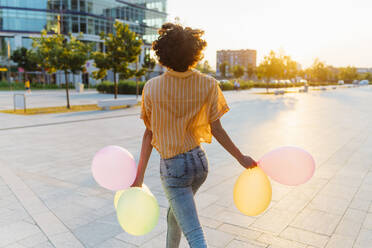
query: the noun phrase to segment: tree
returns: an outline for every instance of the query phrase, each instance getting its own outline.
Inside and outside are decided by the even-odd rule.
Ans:
[[[252,64],[249,63],[246,69],[246,72],[249,79],[253,78],[252,77],[256,72],[256,67]]]
[[[309,68],[308,73],[310,74],[310,78],[314,81],[314,80],[324,82],[328,81],[331,71],[330,73],[330,68],[326,66],[324,62],[322,62],[318,59],[315,59],[313,65]]]
[[[345,67],[339,68],[339,75],[338,75],[340,80],[344,80],[345,82],[349,82],[350,84],[353,80],[357,80],[358,78],[358,73],[356,68],[355,67],[347,66],[349,67]]]
[[[268,93],[268,86],[269,82],[273,79],[279,79],[283,77],[284,71],[285,66],[283,60],[279,55],[278,57],[274,51],[270,51],[269,55],[264,57],[264,60],[262,61],[257,69],[260,74],[260,77],[265,78],[266,84],[267,86],[266,89]]]
[[[150,73],[153,72],[154,67],[155,69],[156,63],[155,59],[151,58],[150,54],[146,54],[144,58],[144,63],[142,64],[142,68],[146,68],[146,80],[150,79],[149,78]]]
[[[70,36],[70,40],[66,45],[66,50],[70,52],[69,53],[65,55],[65,60],[67,63],[70,62],[72,63],[70,65],[66,67],[72,73],[73,77],[73,83],[75,83],[75,79],[74,75],[79,73],[85,70],[85,65],[90,55],[89,53],[93,50],[92,49],[93,44],[87,44],[82,42],[76,38],[72,36]],[[66,72],[65,70],[65,74],[66,76]]]
[[[284,78],[287,79],[291,79],[295,78],[298,74],[299,70],[298,69],[298,64],[296,61],[292,60],[290,56],[285,56],[283,57],[284,69]]]
[[[367,73],[359,74],[358,79],[361,80],[367,80],[371,82],[372,82],[372,73],[370,72],[365,72]]]
[[[227,62],[224,62],[220,64],[219,67],[219,71],[220,71],[223,78],[227,77],[226,76],[226,75],[229,65]]]
[[[13,52],[11,58],[16,64],[17,62],[17,66],[23,68],[25,72],[24,75],[24,81],[28,80],[27,79],[27,72],[29,71],[33,71],[37,70],[37,62],[34,54],[35,52],[31,50],[29,50],[23,47],[21,47]]]
[[[202,63],[199,62],[196,67],[196,69],[203,73],[208,74],[213,73],[213,70],[208,61],[209,60],[206,60]]]
[[[236,65],[232,68],[232,72],[235,78],[239,78],[238,79],[244,75],[244,67],[240,65]]]
[[[117,98],[118,90],[116,73],[119,73],[125,80],[134,76],[138,77],[139,74],[143,73],[143,70],[139,71],[136,69],[130,69],[129,67],[131,63],[136,63],[141,52],[141,47],[143,43],[136,33],[131,31],[128,25],[124,24],[117,20],[114,25],[114,32],[107,35],[101,32],[101,39],[104,40],[104,44],[106,48],[105,52],[98,51],[93,53],[91,57],[95,60],[95,65],[98,69],[98,71],[93,72],[93,76],[97,79],[103,79],[107,74],[107,70],[112,70],[114,74],[115,99]]]
[[[64,71],[65,77],[65,84],[67,104],[67,108],[70,108],[69,95],[69,89],[68,74],[70,71],[73,75],[78,72],[83,70],[85,64],[89,57],[89,53],[91,49],[91,46],[78,40],[77,38],[71,35],[67,39],[64,35],[56,34],[48,36],[45,30],[41,32],[41,37],[34,39],[34,46],[37,50],[38,57],[43,60],[43,64],[49,71],[54,72],[58,70]]]

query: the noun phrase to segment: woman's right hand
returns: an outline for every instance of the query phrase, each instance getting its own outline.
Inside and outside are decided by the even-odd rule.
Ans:
[[[257,166],[257,162],[254,160],[249,156],[244,155],[238,160],[239,162],[244,168],[249,169],[253,168]]]

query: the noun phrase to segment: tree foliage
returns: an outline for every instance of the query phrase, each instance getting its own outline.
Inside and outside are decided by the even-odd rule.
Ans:
[[[284,66],[284,71],[283,75],[284,79],[292,79],[298,76],[299,71],[298,64],[296,61],[292,60],[290,56],[285,56],[282,58]]]
[[[371,82],[372,82],[372,73],[368,72],[360,74],[359,75],[358,79],[361,80],[367,80]]]
[[[70,34],[67,38],[61,34],[56,34],[48,36],[45,30],[41,32],[41,36],[37,38],[34,38],[33,46],[35,47],[35,53],[38,60],[41,65],[46,68],[46,69],[50,74],[58,70],[64,71],[65,75],[65,81],[67,104],[67,108],[70,108],[68,86],[68,73],[76,74],[80,71],[82,71],[86,62],[89,58],[89,53],[91,50],[91,46],[87,44],[82,42],[75,37]]]
[[[243,76],[244,74],[244,67],[240,65],[236,65],[232,68],[232,72],[235,78],[239,78]]]
[[[21,47],[14,51],[11,57],[12,60],[16,63],[17,63],[18,67],[22,67],[23,69],[27,71],[36,70],[37,68],[37,64],[33,57],[32,52],[34,51],[28,49],[24,47]]]
[[[225,78],[228,71],[229,64],[226,62],[224,62],[220,64],[219,67],[219,71],[221,72],[221,76]]]
[[[24,72],[33,71],[34,71],[38,69],[37,60],[38,60],[34,51],[32,50],[28,50],[27,48],[23,47],[21,47],[14,51],[13,52],[11,58],[16,64],[17,62],[17,66],[22,68],[26,71]],[[24,81],[27,77],[27,73],[25,73]]]
[[[255,65],[249,63],[246,69],[246,72],[249,79],[251,79],[253,75],[255,75],[257,72],[257,67],[256,69]]]
[[[275,53],[274,51],[270,51],[269,55],[265,56],[264,59],[259,65],[257,69],[261,77],[266,79],[267,83],[273,79],[279,79],[283,77],[284,73],[285,66],[282,58]]]
[[[310,78],[314,81],[314,80],[319,81],[327,81],[329,77],[330,73],[329,69],[324,62],[320,61],[319,59],[315,59],[315,60],[312,66],[308,69],[308,73],[310,74]]]
[[[342,80],[346,81],[351,82],[358,79],[358,73],[356,68],[354,67],[349,66],[347,67],[343,67],[339,68],[339,72],[338,77],[341,81]]]
[[[150,79],[149,78],[149,75],[154,69],[156,65],[156,63],[155,59],[151,58],[150,54],[146,54],[144,58],[144,62],[141,67],[146,69],[146,80]]]
[[[95,66],[99,69],[93,73],[93,76],[98,79],[103,79],[107,74],[107,70],[112,70],[114,74],[115,98],[117,98],[117,84],[116,73],[119,73],[121,78],[126,79],[133,77],[138,77],[144,74],[145,69],[139,70],[130,68],[130,63],[136,63],[141,52],[141,48],[143,43],[136,33],[130,30],[128,25],[124,24],[117,20],[114,25],[114,33],[105,34],[101,32],[101,38],[104,42],[106,49],[104,52],[97,51],[92,54],[92,58],[95,60]]]
[[[203,73],[208,74],[213,73],[213,70],[211,66],[210,65],[208,60],[206,60],[202,63],[198,63],[196,67],[196,69]]]

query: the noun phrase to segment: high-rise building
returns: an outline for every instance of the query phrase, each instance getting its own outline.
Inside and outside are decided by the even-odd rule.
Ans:
[[[230,76],[231,74],[229,73],[230,69],[236,65],[244,66],[245,71],[248,67],[248,65],[253,66],[251,67],[256,67],[256,57],[257,55],[256,50],[252,50],[246,49],[244,50],[221,50],[217,51],[216,70],[217,75],[221,77],[220,66],[223,62],[227,64],[226,69],[226,76]]]
[[[83,33],[82,40],[96,43],[96,49],[102,49],[102,42],[99,36],[101,32],[107,33],[112,32],[113,24],[117,19],[129,25],[131,30],[139,34],[144,41],[145,45],[144,53],[150,49],[151,42],[156,38],[157,30],[165,21],[167,17],[167,0],[0,0],[0,54],[3,58],[7,56],[7,45],[9,41],[12,51],[20,47],[30,48],[32,44],[31,37],[38,36],[43,29],[50,33],[57,32],[58,15],[61,20],[61,33],[66,34],[70,33],[75,34]]]

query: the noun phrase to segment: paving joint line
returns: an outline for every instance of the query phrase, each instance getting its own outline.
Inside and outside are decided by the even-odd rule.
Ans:
[[[0,171],[2,171],[1,176],[11,191],[16,197],[19,202],[24,209],[33,220],[40,230],[47,238],[54,247],[58,248],[53,241],[52,237],[55,236],[67,233],[71,234],[74,240],[74,245],[81,245],[81,247],[84,247],[83,243],[79,240],[71,230],[54,214],[28,185],[22,181],[20,177],[19,177],[8,168],[3,165],[0,167]],[[23,190],[29,191],[34,195],[29,197],[37,200],[46,210],[45,212],[35,213],[31,213],[28,206],[25,205],[22,201],[22,199],[19,193],[14,191],[13,188],[23,188]],[[37,220],[36,215],[51,214],[54,218],[52,225],[58,223],[68,231],[62,231],[50,234],[45,231],[45,226],[42,225],[47,223],[40,224],[43,221]],[[4,174],[9,176],[4,178]],[[52,223],[48,223],[49,226]],[[9,181],[13,180],[13,182]],[[62,246],[57,246],[60,247]]]

